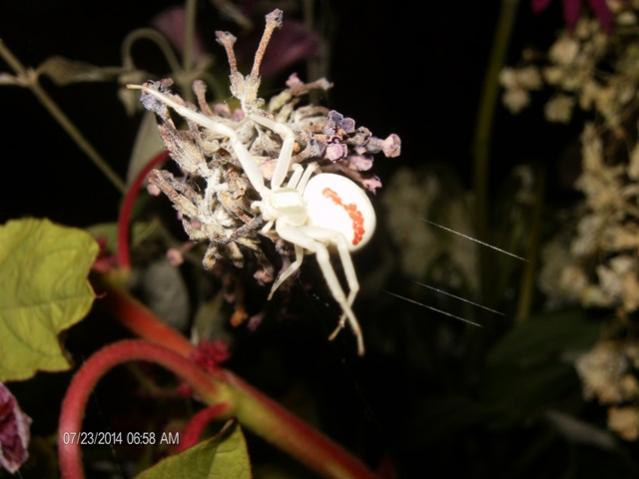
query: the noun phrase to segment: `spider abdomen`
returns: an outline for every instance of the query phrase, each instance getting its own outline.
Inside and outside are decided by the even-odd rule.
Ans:
[[[371,202],[365,192],[356,183],[341,175],[326,173],[321,173],[311,178],[304,191],[304,195],[309,225],[316,226],[332,230],[340,233],[347,239],[349,250],[353,251],[362,247],[368,242],[374,231],[376,223],[376,216]]]

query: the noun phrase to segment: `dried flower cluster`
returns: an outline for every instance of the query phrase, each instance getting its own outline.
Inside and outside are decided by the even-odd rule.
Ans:
[[[608,1],[617,26],[612,35],[607,35],[598,21],[592,18],[582,17],[573,29],[564,29],[546,54],[525,49],[520,67],[508,67],[503,69],[499,80],[504,88],[503,101],[506,107],[514,113],[518,113],[530,104],[531,92],[540,90],[548,85],[554,92],[547,101],[544,109],[546,118],[550,122],[569,123],[576,105],[582,110],[595,113],[604,119],[608,128],[619,128],[628,118],[628,108],[632,109],[632,104],[639,80],[634,72],[639,58],[639,52],[632,42],[638,25],[637,17],[639,1],[628,2]],[[619,49],[620,42],[624,47]]]
[[[582,137],[582,171],[575,186],[585,194],[585,200],[578,210],[576,228],[567,239],[565,235],[548,245],[544,252],[544,269],[541,276],[541,287],[554,302],[577,301],[585,306],[611,308],[625,315],[639,309],[639,218],[637,207],[639,199],[639,176],[633,170],[637,168],[637,154],[631,154],[628,162],[610,164],[605,160],[603,141],[594,124],[589,123],[585,127]]]
[[[596,20],[581,17],[573,30],[563,30],[541,63],[538,55],[526,51],[522,67],[504,69],[501,80],[505,88],[503,101],[515,114],[529,103],[531,92],[547,86],[554,92],[544,108],[547,121],[568,123],[576,107],[582,110],[587,118],[582,134],[582,170],[574,186],[584,194],[584,201],[570,214],[574,219],[564,231],[546,246],[543,252],[543,268],[540,275],[540,287],[548,297],[551,305],[578,303],[585,307],[605,308],[610,311],[608,325],[601,340],[588,352],[577,359],[576,367],[583,384],[585,398],[592,398],[609,407],[608,426],[629,441],[639,439],[639,388],[635,376],[639,371],[639,338],[634,322],[628,320],[639,308],[639,77],[639,49],[636,42],[638,2],[609,1],[609,6],[614,15],[615,30],[608,36]]]
[[[233,48],[235,37],[227,32],[217,32],[217,41],[225,47],[231,69],[231,92],[241,105],[222,103],[209,104],[206,99],[204,82],[195,81],[193,88],[197,101],[197,107],[170,92],[171,81],[148,82],[146,87],[166,95],[180,105],[209,117],[234,130],[239,140],[258,163],[261,174],[267,181],[272,177],[283,143],[281,136],[251,119],[248,115],[257,114],[290,128],[295,136],[291,168],[317,163],[317,172],[334,172],[349,177],[369,191],[374,193],[381,185],[380,179],[370,173],[375,153],[382,153],[387,157],[399,156],[401,144],[399,137],[393,134],[385,139],[376,138],[366,127],[356,125],[354,120],[326,107],[304,103],[303,99],[311,90],[328,90],[332,85],[324,78],[306,84],[294,74],[287,80],[285,89],[267,102],[257,97],[261,57],[273,30],[281,24],[281,12],[267,16],[267,25],[251,74],[244,77],[238,73]],[[186,129],[179,129],[174,122],[166,105],[145,92],[141,98],[145,108],[156,113],[160,120],[159,129],[166,146],[181,171],[177,176],[166,170],[154,170],[149,178],[150,187],[157,193],[163,192],[173,204],[190,239],[209,243],[203,261],[204,267],[210,270],[218,259],[229,259],[238,267],[244,267],[246,253],[250,252],[258,263],[254,276],[261,284],[273,281],[273,269],[262,248],[261,235],[273,240],[285,268],[291,260],[292,249],[272,231],[265,233],[260,230],[266,221],[250,205],[259,198],[235,154],[228,137],[218,135],[188,120]]]
[[[600,404],[608,406],[608,427],[627,440],[633,441],[639,439],[639,409],[636,405],[639,395],[639,384],[635,374],[639,367],[639,344],[635,341],[622,341],[602,340],[594,346],[592,350],[580,356],[576,362],[576,369],[582,380],[584,395],[587,399],[596,399]]]

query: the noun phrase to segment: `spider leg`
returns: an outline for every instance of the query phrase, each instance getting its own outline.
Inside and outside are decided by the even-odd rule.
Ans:
[[[352,307],[354,301],[359,291],[360,287],[350,253],[348,250],[346,239],[339,233],[335,235],[335,242],[346,278],[349,288],[349,292],[347,300],[350,307]],[[343,313],[336,328],[329,337],[329,340],[333,340],[337,335],[345,326],[347,318],[345,313]]]
[[[299,269],[303,261],[304,250],[301,246],[295,245],[295,259],[285,270],[281,272],[276,280],[272,286],[268,298],[270,300],[278,288],[294,273]]]
[[[286,125],[256,114],[252,114],[248,117],[255,122],[263,126],[272,130],[282,138],[282,146],[276,164],[271,181],[271,189],[274,190],[280,187],[288,173],[292,157],[293,147],[295,143],[295,136],[293,130]]]
[[[269,221],[260,229],[260,233],[265,234],[271,229],[274,223],[274,221],[272,220],[270,221]]]
[[[315,253],[318,264],[326,281],[328,287],[335,300],[341,307],[357,340],[358,352],[360,355],[364,355],[364,346],[362,333],[359,324],[343,291],[331,262],[328,250],[324,244],[314,238],[314,234],[318,234],[323,240],[327,234],[334,233],[324,229],[319,228],[297,227],[280,222],[276,222],[276,230],[281,238],[305,249]]]
[[[179,103],[169,96],[146,85],[128,85],[129,88],[136,89],[141,89],[143,92],[152,96],[161,102],[170,107],[183,117],[186,118],[218,135],[228,138],[231,146],[250,182],[257,192],[261,195],[266,189],[260,169],[257,163],[243,143],[239,139],[234,129],[223,123],[192,110],[185,106]],[[291,153],[294,140],[294,136],[292,131],[289,132],[293,137],[293,141],[290,146]],[[283,149],[279,155],[282,156]],[[286,166],[288,170],[288,164]]]
[[[294,171],[289,180],[287,184],[288,189],[289,188],[296,188],[296,186],[299,182],[303,172],[304,172],[304,168],[300,165],[295,163],[292,167]]]
[[[337,249],[344,272],[348,285],[349,291],[347,299],[347,303],[351,308],[358,293],[360,288],[355,269],[348,247],[347,241],[342,234],[336,232],[325,228],[321,228],[313,226],[304,227],[312,237],[333,243]],[[346,311],[341,316],[338,325],[329,337],[329,340],[333,340],[341,330],[345,327],[347,319]]]
[[[304,190],[313,173],[317,168],[317,163],[310,163],[306,168],[300,180],[297,184],[296,188],[298,192],[303,193]]]

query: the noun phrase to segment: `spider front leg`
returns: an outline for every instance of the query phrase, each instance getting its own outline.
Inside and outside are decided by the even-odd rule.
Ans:
[[[331,293],[335,300],[341,307],[357,340],[358,354],[363,356],[364,352],[364,343],[361,329],[338,279],[337,275],[331,263],[328,250],[324,244],[314,238],[313,233],[323,238],[329,234],[328,230],[303,226],[298,227],[285,223],[281,221],[277,221],[275,226],[278,234],[281,238],[305,249],[315,254],[318,263]],[[354,274],[354,267],[352,271]]]
[[[295,142],[295,135],[292,129],[286,125],[256,114],[252,114],[248,117],[256,123],[272,130],[282,138],[282,145],[271,180],[271,189],[274,190],[280,187],[288,173],[292,157],[293,149]]]
[[[286,187],[297,190],[302,195],[306,186],[311,176],[317,169],[318,165],[315,163],[309,163],[305,169],[299,164],[294,164],[292,167],[294,171],[289,180]]]
[[[294,171],[289,180],[287,183],[287,187],[295,189],[299,182],[304,172],[304,168],[300,165],[295,163],[292,167]]]
[[[147,95],[175,110],[181,116],[192,121],[198,125],[209,130],[213,133],[221,136],[227,138],[249,181],[256,191],[263,196],[266,189],[262,175],[259,166],[246,147],[239,139],[234,129],[222,122],[192,110],[186,106],[181,104],[169,96],[146,84],[144,85],[126,85],[131,89],[140,89]]]
[[[295,186],[295,187],[299,193],[303,194],[304,190],[312,175],[318,168],[318,164],[313,162],[308,165],[305,170],[300,180]]]

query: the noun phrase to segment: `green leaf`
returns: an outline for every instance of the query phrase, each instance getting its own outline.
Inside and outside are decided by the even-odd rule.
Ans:
[[[112,252],[117,251],[117,223],[99,223],[87,227],[86,230],[95,239],[105,241],[105,250]],[[153,221],[149,222],[139,221],[135,221],[131,228],[131,247],[135,247],[154,235],[158,230],[159,223]]]
[[[216,436],[200,443],[181,453],[166,458],[137,476],[136,479],[173,479],[178,478],[201,479],[252,479],[251,469],[245,440],[240,427],[236,424],[230,433]]]
[[[571,360],[577,352],[588,349],[598,338],[600,329],[600,322],[590,318],[581,310],[545,314],[530,318],[527,322],[517,325],[501,338],[487,356],[486,367],[482,377],[481,398],[484,403],[492,408],[503,424],[516,423],[550,409],[576,408],[580,403],[579,384],[577,375]]]
[[[602,429],[590,423],[573,416],[557,410],[550,410],[545,413],[545,418],[553,427],[559,433],[570,442],[591,445],[602,449],[613,450],[617,445],[617,441],[614,435],[610,431]]]
[[[87,279],[88,272],[98,252],[98,244],[83,230],[56,225],[47,220],[25,219],[11,221],[0,227],[0,277],[3,283],[0,292],[0,381],[28,379],[38,371],[62,371],[70,367],[58,341],[58,333],[76,323],[86,315],[92,305],[95,295]]]
[[[489,354],[487,360],[489,365],[493,366],[501,364],[525,368],[537,363],[551,359],[568,352],[583,350],[587,349],[595,342],[599,335],[601,323],[586,316],[584,312],[580,310],[551,313],[532,317],[526,322],[516,326],[501,338]]]

